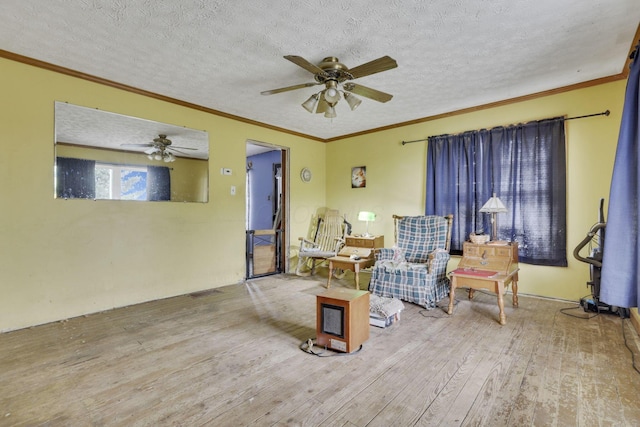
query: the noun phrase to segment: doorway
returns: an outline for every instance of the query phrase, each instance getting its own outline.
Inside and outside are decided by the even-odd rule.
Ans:
[[[247,141],[246,146],[246,279],[282,273],[287,270],[288,256],[287,232],[288,228],[288,185],[287,181],[288,173],[288,148],[254,141]]]

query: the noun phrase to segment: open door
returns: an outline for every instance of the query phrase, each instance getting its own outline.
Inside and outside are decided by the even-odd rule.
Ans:
[[[246,164],[247,168],[246,195],[246,279],[281,273],[286,271],[287,256],[286,237],[288,211],[287,184],[287,156],[288,152],[286,148],[249,141],[247,145],[247,155]]]

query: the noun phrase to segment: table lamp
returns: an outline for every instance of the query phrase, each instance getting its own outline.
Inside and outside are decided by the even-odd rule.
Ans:
[[[504,205],[496,195],[494,192],[493,195],[482,207],[478,212],[486,213],[490,213],[491,215],[492,231],[491,238],[492,242],[497,240],[497,225],[496,214],[498,213],[509,212]]]
[[[369,237],[371,236],[368,231],[368,226],[370,221],[375,221],[376,216],[374,212],[360,211],[358,215],[358,220],[362,221],[366,221],[366,232],[364,235],[365,237]]]

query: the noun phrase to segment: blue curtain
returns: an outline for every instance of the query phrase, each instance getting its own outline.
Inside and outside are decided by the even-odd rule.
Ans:
[[[640,207],[638,202],[640,194],[640,50],[639,44],[634,53],[628,80],[611,185],[603,257],[600,300],[609,305],[627,308],[640,306],[639,294],[640,282],[638,267],[640,260],[640,244],[638,239]]]
[[[65,199],[78,198],[95,199],[95,161],[82,159],[72,158],[56,157],[56,197]]]
[[[498,239],[519,242],[520,261],[532,264],[555,266],[566,266],[566,157],[564,121],[561,117],[524,124],[465,132],[457,135],[442,135],[429,138],[427,157],[427,177],[425,213],[439,215],[454,214],[451,249],[453,254],[460,253],[464,242],[471,232],[483,231],[489,233],[491,229],[490,216],[478,212],[494,191],[508,209],[507,214],[498,214]]]
[[[171,200],[171,189],[170,170],[168,167],[158,166],[148,166],[147,175],[147,198],[151,201],[167,201]]]

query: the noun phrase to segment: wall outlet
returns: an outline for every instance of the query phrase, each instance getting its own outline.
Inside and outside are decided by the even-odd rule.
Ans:
[[[232,195],[236,195],[236,186],[231,186],[230,193]]]

